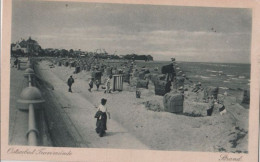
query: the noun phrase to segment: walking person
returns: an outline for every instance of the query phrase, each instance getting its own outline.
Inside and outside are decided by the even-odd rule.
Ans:
[[[90,82],[89,83],[89,90],[88,88],[89,92],[91,92],[91,90],[93,87],[94,82],[94,78],[91,78]]]
[[[74,80],[72,76],[70,76],[70,77],[67,82],[67,83],[69,87],[68,93],[69,92],[73,93],[72,92],[71,87],[74,82]]]
[[[97,92],[99,89],[100,83],[98,79],[97,81],[96,79],[95,84],[97,88]]]
[[[100,137],[104,137],[102,136],[104,135],[106,130],[107,130],[107,116],[108,116],[110,120],[110,114],[105,106],[107,101],[106,99],[102,98],[101,100],[101,104],[97,107],[98,109],[95,115],[95,118],[97,118],[96,125],[96,133],[98,133]]]

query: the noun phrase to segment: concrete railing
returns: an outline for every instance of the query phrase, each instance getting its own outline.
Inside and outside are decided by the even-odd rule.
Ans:
[[[28,87],[24,88],[21,93],[20,95],[20,99],[18,99],[18,102],[24,104],[28,104],[28,109],[24,109],[27,110],[28,110],[29,115],[27,116],[29,117],[28,122],[28,130],[27,135],[28,145],[33,146],[37,146],[38,144],[39,131],[38,130],[36,126],[35,113],[35,109],[34,104],[40,103],[44,102],[40,91],[38,88],[34,87],[32,83],[33,81],[32,77],[34,76],[34,70],[30,67],[33,67],[31,62],[29,59],[27,63],[27,68],[25,71],[24,75],[28,80]]]

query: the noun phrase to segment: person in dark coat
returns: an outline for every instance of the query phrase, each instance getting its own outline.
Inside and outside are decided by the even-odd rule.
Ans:
[[[19,61],[17,57],[14,62],[14,66],[16,69]]]
[[[95,118],[97,118],[96,125],[96,133],[98,133],[100,137],[104,137],[102,136],[104,135],[106,130],[107,130],[107,114],[110,120],[110,114],[105,106],[105,105],[107,101],[106,99],[102,98],[101,100],[101,104],[97,107],[98,109],[95,115]]]
[[[171,91],[171,81],[168,81],[165,86],[165,92],[167,93]]]
[[[162,69],[162,74],[166,74],[167,76],[166,82],[167,81],[174,81],[175,76],[176,78],[176,73],[175,66],[172,62],[171,64],[163,66]]]
[[[71,75],[67,82],[67,83],[69,87],[69,88],[68,92],[72,92],[71,87],[74,82],[74,80],[72,76]]]

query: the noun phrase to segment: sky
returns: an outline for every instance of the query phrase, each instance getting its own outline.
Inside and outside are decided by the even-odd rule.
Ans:
[[[12,15],[12,43],[18,42],[22,38],[26,39],[30,36],[37,41],[44,48],[72,49],[86,51],[94,51],[97,49],[104,49],[111,54],[115,52],[119,55],[135,53],[149,55],[153,56],[155,60],[169,61],[173,56],[178,61],[207,62],[249,63],[250,59],[252,20],[252,9],[196,7],[172,6],[150,5],[115,4],[76,2],[52,2],[20,0],[13,0]]]

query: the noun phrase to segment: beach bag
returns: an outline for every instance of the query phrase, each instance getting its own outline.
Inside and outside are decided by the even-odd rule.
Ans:
[[[102,112],[101,111],[97,111],[94,117],[95,118],[99,119],[98,118],[102,115]]]

